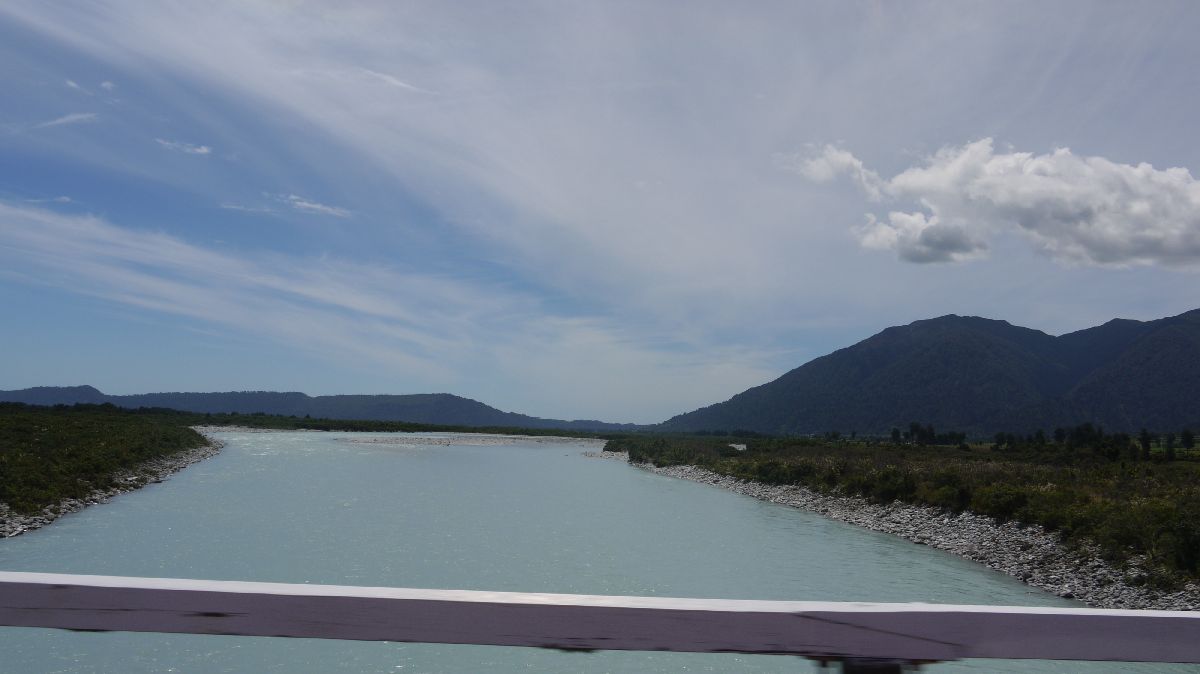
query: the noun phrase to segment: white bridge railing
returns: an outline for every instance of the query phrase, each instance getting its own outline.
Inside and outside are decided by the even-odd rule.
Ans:
[[[900,664],[983,658],[1200,663],[1200,613],[1071,608],[732,600],[464,591],[0,572],[0,625],[91,631],[125,631],[495,645],[578,650],[626,650],[787,654],[846,664],[845,671],[899,671]]]

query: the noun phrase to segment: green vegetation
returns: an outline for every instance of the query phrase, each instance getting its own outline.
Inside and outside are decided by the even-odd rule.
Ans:
[[[288,430],[398,432],[464,432],[533,435],[564,434],[564,430],[452,426],[364,420],[341,420],[259,414],[212,414],[181,412],[159,408],[123,409],[110,404],[43,407],[0,402],[0,502],[19,512],[32,512],[67,498],[82,498],[94,490],[113,487],[113,474],[147,461],[204,445],[205,439],[189,427],[203,425]],[[569,432],[574,437],[599,437],[589,433]]]
[[[688,436],[628,436],[608,441],[606,449],[629,452],[631,462],[650,462],[656,465],[697,465],[719,473],[769,484],[797,484],[825,493],[836,491],[863,496],[878,502],[899,501],[957,512],[967,510],[1006,521],[1037,524],[1063,533],[1069,543],[1093,542],[1108,559],[1119,562],[1133,555],[1145,555],[1154,567],[1163,571],[1151,579],[1165,585],[1200,576],[1200,461],[1188,450],[1173,447],[1168,437],[1155,446],[1149,433],[1146,446],[1124,434],[1107,435],[1087,425],[1055,433],[1062,441],[1046,440],[1044,432],[1026,438],[1000,433],[996,444],[943,446],[873,440],[853,441],[831,439]],[[746,443],[745,452],[729,447],[730,443]]]
[[[31,512],[66,498],[82,498],[95,489],[111,487],[114,473],[146,461],[204,445],[205,439],[185,424],[175,423],[161,415],[140,414],[107,406],[35,407],[12,403],[0,403],[0,500],[18,512]]]

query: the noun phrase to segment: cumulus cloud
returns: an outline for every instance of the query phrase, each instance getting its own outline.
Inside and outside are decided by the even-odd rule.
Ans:
[[[98,114],[91,112],[86,112],[82,113],[71,113],[33,125],[35,129],[94,122],[98,119]]]
[[[107,91],[111,91],[115,90],[116,86],[112,81],[105,80],[101,82],[99,86]]]
[[[155,138],[156,142],[164,148],[189,154],[200,155],[209,155],[212,151],[211,147],[204,145],[196,145],[188,143],[175,141],[170,141],[160,138]]]
[[[893,211],[888,214],[886,221],[881,221],[874,215],[868,213],[867,224],[856,231],[861,244],[867,248],[894,250],[904,260],[917,263],[946,262],[966,259],[984,253],[987,244],[974,235],[965,227],[943,223],[935,216],[928,217],[922,212],[909,213]]]
[[[911,167],[888,180],[871,183],[873,173],[849,152],[830,146],[801,165],[801,173],[818,182],[847,174],[861,185],[867,197],[917,204],[917,211],[891,211],[882,219],[870,213],[866,225],[855,230],[865,247],[895,250],[902,259],[913,262],[949,262],[975,257],[986,251],[988,237],[1016,229],[1049,255],[1063,261],[1100,265],[1193,265],[1200,261],[1200,183],[1184,168],[1157,169],[1148,163],[1132,165],[1076,154],[1064,147],[1042,155],[1025,152],[996,152],[991,137],[959,146],[944,148],[918,166]]]
[[[850,175],[869,198],[875,200],[881,199],[883,182],[877,173],[865,168],[863,162],[848,151],[832,146],[826,146],[821,154],[811,157],[788,160],[785,165],[816,182],[827,182],[842,174]]]

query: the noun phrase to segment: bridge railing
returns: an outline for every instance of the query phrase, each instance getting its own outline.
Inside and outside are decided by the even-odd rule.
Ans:
[[[0,572],[0,625],[92,631],[126,631],[516,646],[576,650],[633,650],[797,655],[825,662],[846,662],[846,671],[898,671],[899,663],[926,663],[969,658],[981,658],[1200,663],[1200,612],[1105,610],[1080,608],[737,600],[494,592]]]

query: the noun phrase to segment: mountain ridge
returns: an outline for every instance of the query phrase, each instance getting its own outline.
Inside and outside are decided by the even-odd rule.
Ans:
[[[42,387],[0,392],[0,400],[42,405],[107,402],[124,407],[165,407],[196,412],[241,412],[471,426],[499,426],[606,431],[650,430],[676,432],[748,430],[768,434],[812,434],[832,431],[883,434],[914,422],[985,437],[999,431],[1026,433],[1088,423],[1113,431],[1200,429],[1200,397],[1193,393],[1200,380],[1200,308],[1177,315],[1148,321],[1115,318],[1101,325],[1056,336],[996,319],[951,314],[887,328],[861,341],[812,360],[776,378],[723,401],[672,418],[653,426],[596,421],[547,419],[498,410],[480,402],[447,393],[395,395],[353,395],[310,396],[299,392],[243,391],[238,392],[108,395],[91,386]]]
[[[1003,430],[1025,432],[1089,422],[1114,431],[1136,431],[1143,427],[1166,430],[1200,426],[1200,401],[1191,391],[1200,380],[1200,309],[1152,321],[1113,319],[1101,325],[1057,336],[1000,320],[951,314],[887,328],[857,343],[809,361],[771,381],[749,389],[725,401],[673,417],[657,427],[667,431],[742,429],[774,434],[806,434],[833,431],[881,434],[914,422],[981,435]]]
[[[211,392],[169,392],[121,395],[108,395],[89,385],[62,387],[47,386],[0,392],[0,401],[44,405],[87,403],[96,404],[110,403],[119,407],[159,407],[202,413],[273,414],[363,420],[399,421],[415,423],[485,427],[554,428],[566,430],[634,430],[638,425],[605,422],[596,420],[566,420],[548,419],[499,410],[478,401],[447,393],[391,395],[355,394],[312,396],[299,392],[249,391]]]

